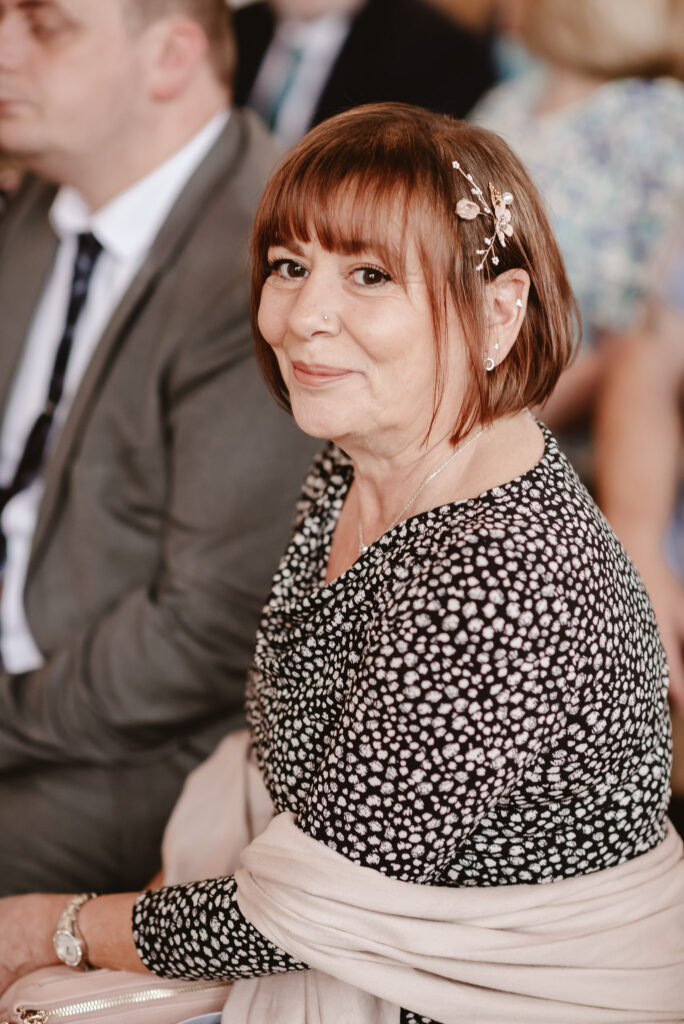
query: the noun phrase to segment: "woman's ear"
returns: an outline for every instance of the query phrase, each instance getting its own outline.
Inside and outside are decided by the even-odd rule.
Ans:
[[[184,93],[199,66],[205,61],[208,50],[208,43],[205,33],[197,22],[179,15],[161,19],[150,27],[150,45],[154,51],[151,63],[150,92],[154,99],[162,102],[174,99]]]
[[[489,319],[489,348],[483,355],[486,370],[493,370],[507,355],[517,338],[524,319],[530,284],[529,274],[524,270],[517,268],[504,272],[486,285]]]

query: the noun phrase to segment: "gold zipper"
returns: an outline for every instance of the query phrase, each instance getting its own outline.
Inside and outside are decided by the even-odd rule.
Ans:
[[[74,1017],[129,1005],[142,1004],[156,1000],[170,999],[178,995],[185,994],[195,991],[208,991],[215,988],[226,988],[231,986],[233,981],[202,983],[197,983],[171,988],[147,988],[123,994],[97,999],[90,999],[57,1007],[47,1010],[43,1010],[19,1006],[18,1011],[22,1024],[46,1024],[51,1020]]]

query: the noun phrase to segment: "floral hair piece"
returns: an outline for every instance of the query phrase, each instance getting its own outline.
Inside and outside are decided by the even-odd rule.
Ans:
[[[506,237],[511,237],[513,233],[510,206],[514,200],[513,194],[507,191],[503,193],[489,181],[489,192],[493,210],[488,206],[481,189],[475,183],[471,175],[462,169],[459,162],[454,160],[451,165],[468,181],[473,199],[463,198],[457,202],[456,212],[460,219],[473,220],[481,214],[489,215],[494,221],[494,231],[491,237],[484,237],[485,249],[477,249],[475,253],[482,258],[475,268],[482,271],[496,241],[504,248],[506,247]],[[495,267],[499,262],[499,256],[491,255],[491,262]]]

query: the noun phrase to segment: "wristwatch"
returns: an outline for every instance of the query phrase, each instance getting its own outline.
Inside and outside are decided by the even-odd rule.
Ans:
[[[84,893],[69,900],[58,921],[57,929],[53,937],[53,947],[59,959],[68,966],[75,968],[88,966],[86,946],[85,941],[78,928],[77,920],[79,912],[86,902],[96,897],[96,893]]]

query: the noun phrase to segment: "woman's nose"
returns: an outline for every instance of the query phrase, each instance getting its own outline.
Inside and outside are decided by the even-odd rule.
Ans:
[[[332,282],[321,279],[317,280],[312,276],[304,282],[290,311],[291,326],[301,335],[306,338],[329,334],[333,336],[340,331],[340,323],[334,289]]]

